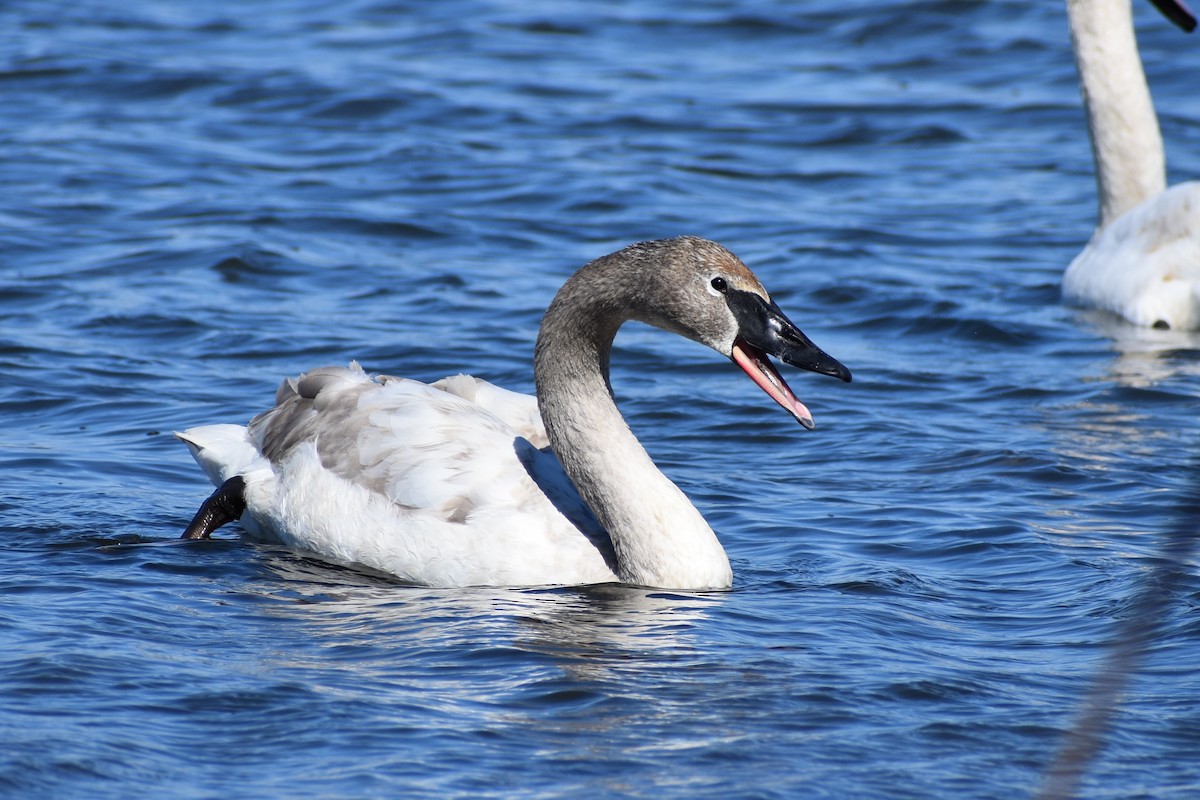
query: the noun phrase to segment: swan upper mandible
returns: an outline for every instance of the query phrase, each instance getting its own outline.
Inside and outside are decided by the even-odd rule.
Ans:
[[[560,289],[544,316],[535,350],[536,400],[461,374],[429,384],[386,376],[370,378],[358,366],[317,368],[279,386],[275,406],[243,426],[211,424],[178,434],[219,490],[204,504],[183,536],[202,539],[224,522],[240,517],[247,532],[340,561],[361,564],[424,585],[573,585],[616,581],[663,588],[708,589],[728,587],[733,579],[727,556],[713,531],[683,493],[657,469],[617,410],[609,383],[609,359],[616,330],[627,320],[643,321],[707,345],[732,360],[804,427],[813,428],[812,418],[767,357],[849,381],[851,372],[817,347],[784,315],[749,269],[723,246],[694,236],[638,243],[584,265]]]

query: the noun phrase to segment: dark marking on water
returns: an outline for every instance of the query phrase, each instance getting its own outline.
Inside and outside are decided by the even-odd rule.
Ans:
[[[1165,535],[1162,550],[1131,601],[1129,612],[1119,624],[1107,658],[1094,679],[1076,723],[1067,733],[1058,755],[1047,771],[1038,800],[1066,800],[1079,796],[1079,784],[1088,769],[1103,751],[1125,691],[1160,631],[1177,586],[1187,574],[1186,565],[1196,550],[1197,532],[1200,527],[1200,460],[1193,456],[1188,466],[1191,480],[1179,502],[1176,524]]]

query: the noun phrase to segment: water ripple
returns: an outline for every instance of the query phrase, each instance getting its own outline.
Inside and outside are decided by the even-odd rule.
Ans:
[[[1094,184],[1062,9],[1054,4],[911,2],[556,4],[537,8],[496,0],[440,4],[275,0],[254,13],[220,0],[202,5],[8,4],[0,8],[3,105],[0,228],[1,508],[7,555],[0,576],[1,795],[62,797],[229,796],[1008,797],[1032,793],[1158,546],[1187,473],[1175,464],[1194,438],[1200,338],[1190,333],[1133,330],[1105,316],[1061,307],[1057,281],[1094,223]],[[235,537],[191,544],[174,538],[208,490],[171,431],[206,422],[246,420],[268,403],[283,375],[358,358],[370,369],[429,379],[464,369],[527,392],[536,324],[558,285],[579,264],[636,239],[683,233],[719,238],[745,258],[807,333],[855,370],[854,384],[788,376],[818,421],[811,434],[787,422],[728,364],[643,326],[622,331],[613,360],[613,387],[634,431],[720,532],[738,575],[733,592],[690,595],[612,587],[513,592],[430,590]],[[1197,579],[1182,578],[1085,793],[1188,798],[1197,782],[1189,698],[1196,695]],[[1196,106],[1183,41],[1136,3],[1142,48],[1178,176],[1195,173]]]

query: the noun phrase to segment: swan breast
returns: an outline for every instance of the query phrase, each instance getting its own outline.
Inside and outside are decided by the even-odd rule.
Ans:
[[[1176,185],[1136,206],[1096,233],[1086,248],[1070,263],[1063,280],[1064,297],[1070,302],[1098,307],[1120,315],[1138,325],[1175,329],[1194,329],[1200,327],[1200,182],[1190,182]]]

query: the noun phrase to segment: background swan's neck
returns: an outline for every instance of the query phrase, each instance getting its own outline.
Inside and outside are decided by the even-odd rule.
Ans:
[[[1165,190],[1165,167],[1162,138],[1138,51],[1132,19],[1131,0],[1067,0],[1070,29],[1092,143],[1100,202],[1099,231],[1133,206]]]
[[[618,575],[623,582],[648,586],[684,589],[724,588],[731,584],[732,574],[726,554],[710,527],[682,492],[659,471],[627,425],[614,403],[608,379],[609,358],[614,335],[628,315],[621,313],[626,301],[612,293],[639,284],[633,275],[614,276],[599,262],[594,262],[567,282],[547,311],[539,336],[535,358],[535,376],[540,409],[552,447],[582,496],[611,537],[618,562]]]

